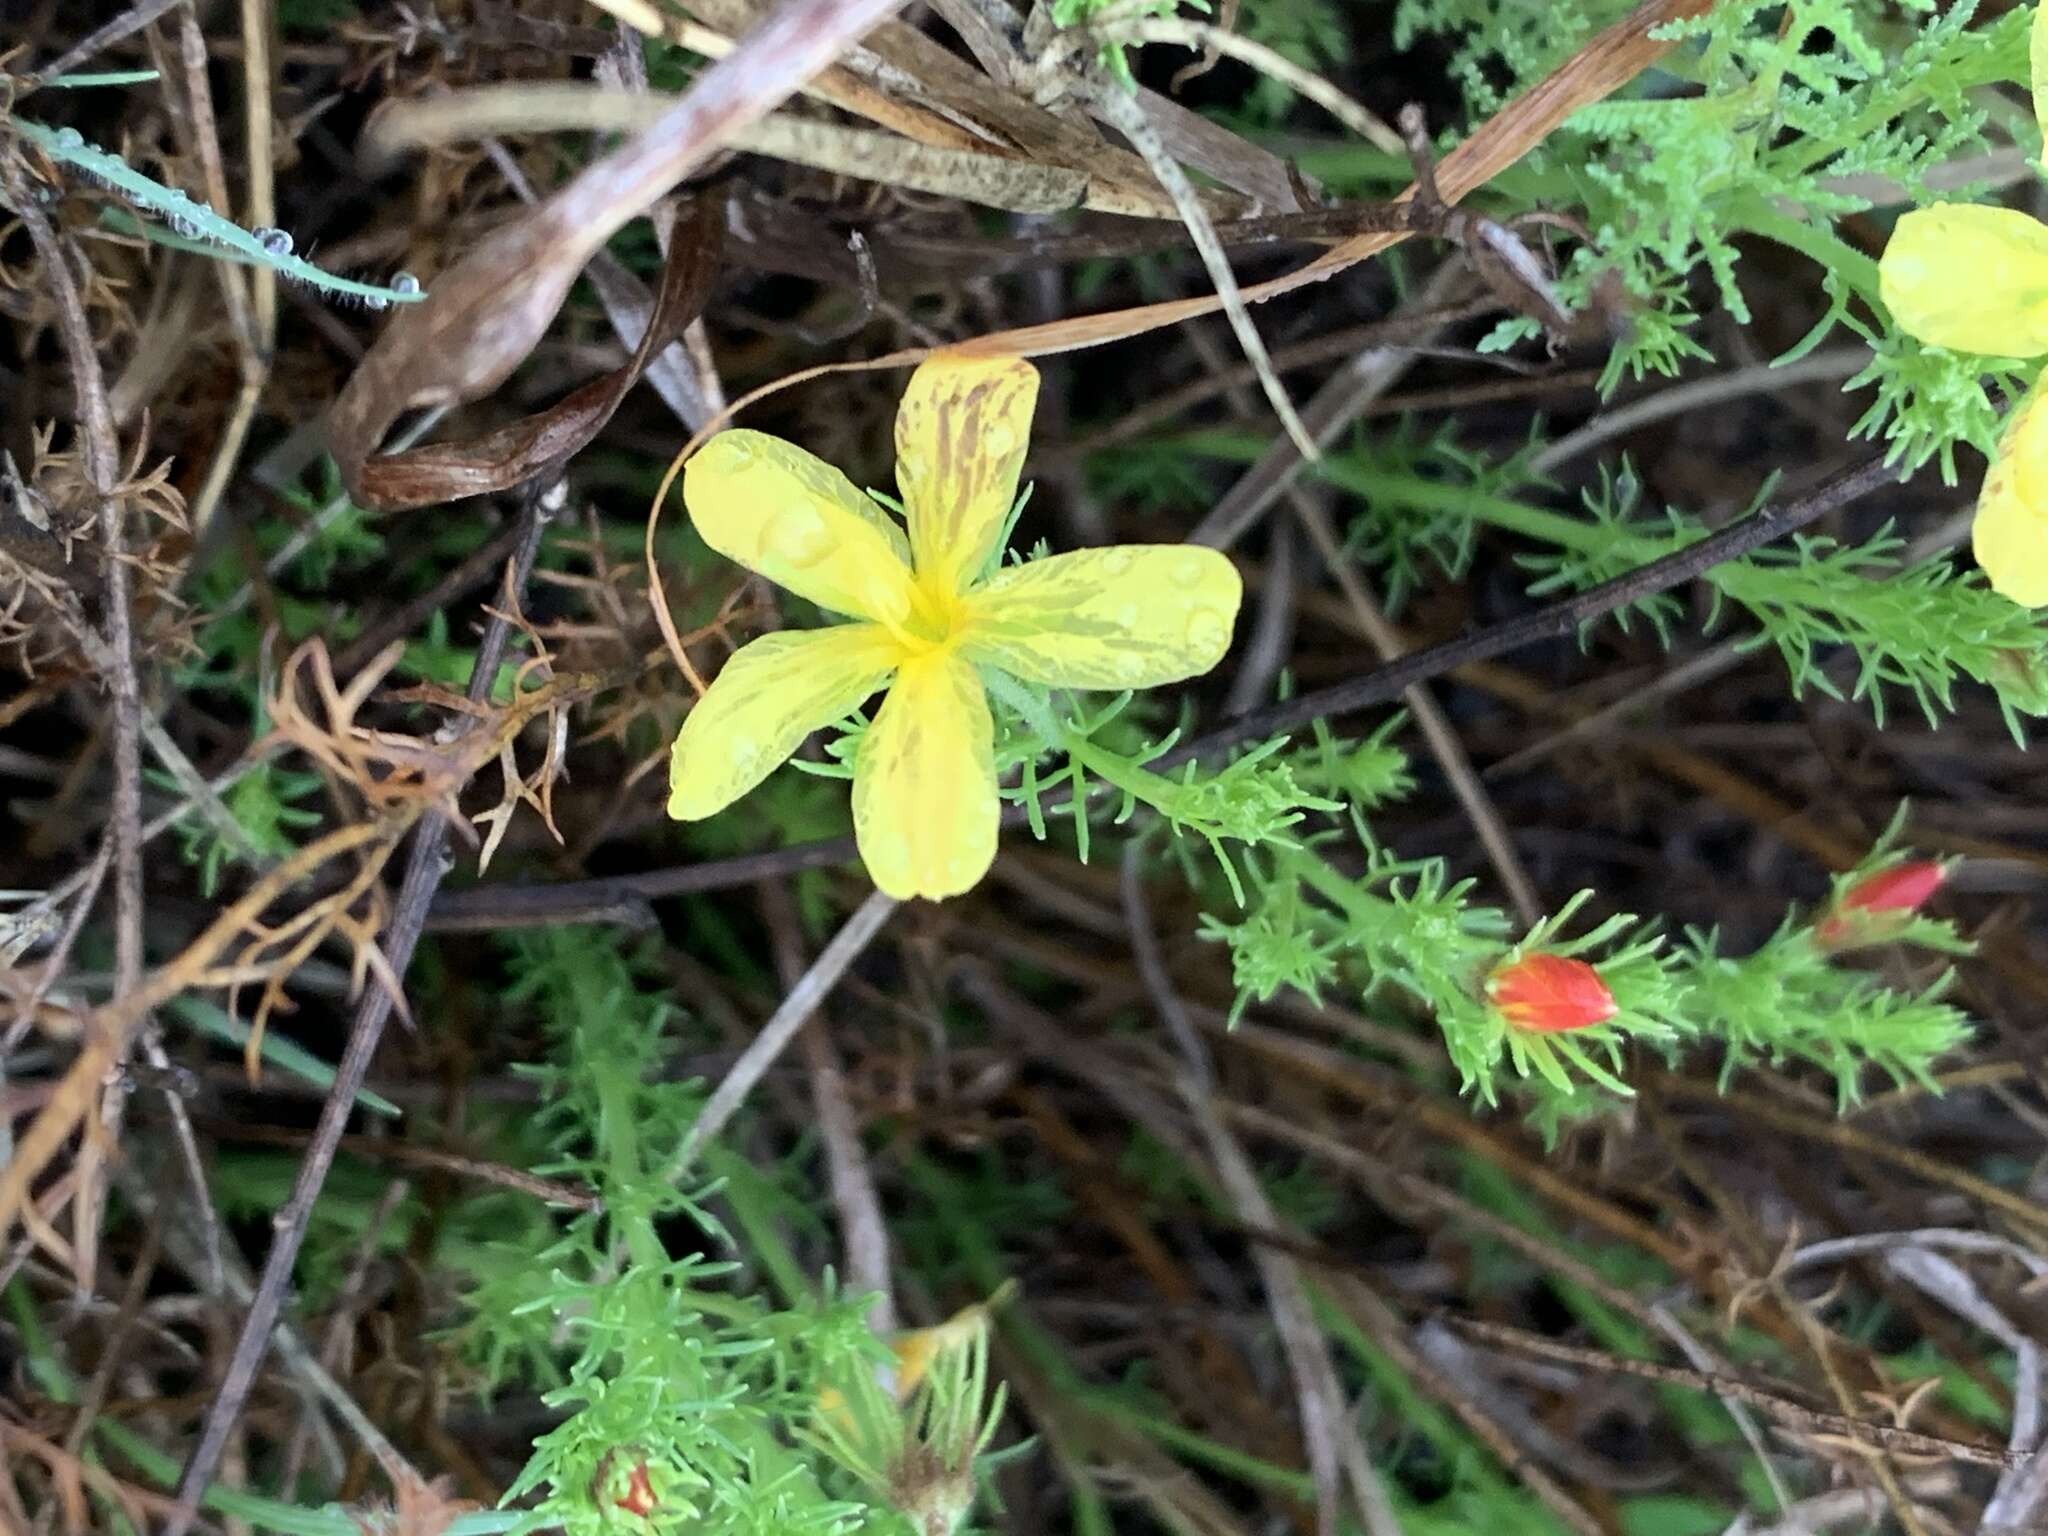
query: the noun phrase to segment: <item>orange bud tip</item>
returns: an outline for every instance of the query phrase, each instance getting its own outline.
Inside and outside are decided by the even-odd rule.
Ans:
[[[1843,908],[1876,912],[1918,910],[1946,880],[1946,870],[1939,862],[1915,861],[1884,870],[1852,886],[1842,899]]]
[[[614,1500],[617,1506],[631,1514],[645,1518],[655,1511],[657,1504],[647,1465],[644,1461],[635,1465],[630,1474],[625,1491]]]
[[[1823,945],[1834,946],[1881,937],[1920,909],[1945,882],[1947,871],[1940,862],[1922,859],[1884,869],[1850,886],[1815,929]]]
[[[1576,959],[1537,951],[1500,966],[1488,978],[1485,989],[1489,1001],[1511,1027],[1540,1032],[1565,1032],[1595,1026],[1614,1017],[1618,1009],[1613,995],[1593,965]]]

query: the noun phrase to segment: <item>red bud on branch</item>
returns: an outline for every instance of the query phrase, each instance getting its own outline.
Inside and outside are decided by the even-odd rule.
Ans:
[[[1486,997],[1511,1027],[1540,1032],[1563,1032],[1594,1026],[1614,1017],[1618,1010],[1613,995],[1594,966],[1584,961],[1537,951],[1497,967],[1485,983]]]
[[[1849,886],[1814,930],[1817,939],[1824,948],[1838,949],[1882,941],[1895,933],[1932,897],[1946,880],[1947,870],[1940,862],[1921,860],[1898,865],[1877,872]]]

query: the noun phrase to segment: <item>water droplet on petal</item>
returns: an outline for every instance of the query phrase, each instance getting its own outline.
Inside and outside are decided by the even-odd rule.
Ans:
[[[72,150],[82,148],[85,142],[83,135],[77,128],[67,126],[58,130],[55,136],[56,142],[60,148]]]
[[[1183,587],[1192,587],[1199,584],[1207,568],[1206,562],[1198,557],[1190,555],[1182,558],[1176,565],[1173,575],[1176,582]]]
[[[269,254],[279,257],[286,257],[292,255],[294,244],[292,237],[280,228],[267,226],[253,230],[253,237]]]
[[[1198,608],[1189,615],[1184,636],[1191,649],[1204,656],[1219,655],[1227,646],[1230,634],[1230,625],[1222,614],[1212,609]]]
[[[389,285],[394,292],[407,295],[418,294],[421,290],[419,279],[409,272],[401,271],[393,275]]]
[[[750,776],[759,764],[762,749],[753,738],[745,736],[735,736],[729,746],[729,757],[735,771],[742,776]]]
[[[389,308],[389,302],[384,296],[371,294],[363,297],[364,306],[368,309],[374,311],[381,311]]]
[[[998,459],[1006,457],[1018,447],[1015,431],[1006,423],[996,423],[988,428],[984,434],[984,449],[988,456]]]
[[[1133,557],[1128,551],[1120,549],[1112,549],[1102,557],[1102,568],[1106,574],[1113,577],[1124,575],[1130,571],[1133,563]]]
[[[1139,616],[1137,604],[1126,603],[1118,609],[1115,619],[1118,626],[1127,631],[1136,628]]]
[[[1137,681],[1145,675],[1147,669],[1144,659],[1138,654],[1132,652],[1121,655],[1116,664],[1116,670],[1124,682],[1135,685]]]
[[[784,510],[768,520],[760,537],[759,550],[762,557],[776,559],[796,569],[808,568],[819,563],[832,551],[834,541],[825,520],[809,506],[796,506]]]

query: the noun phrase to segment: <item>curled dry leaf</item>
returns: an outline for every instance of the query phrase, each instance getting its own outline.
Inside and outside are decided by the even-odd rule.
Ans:
[[[468,402],[492,391],[527,357],[554,318],[576,276],[610,236],[728,143],[734,132],[766,115],[880,21],[899,9],[904,0],[809,0],[785,6],[749,34],[729,56],[712,65],[654,126],[588,167],[542,203],[487,237],[434,281],[427,299],[396,314],[337,398],[330,422],[330,446],[349,492],[361,505],[395,507],[422,502],[377,501],[364,484],[365,468],[390,427],[406,410]]]
[[[630,359],[619,368],[586,383],[553,406],[466,442],[434,444],[353,463],[339,458],[359,504],[379,511],[410,508],[509,489],[578,451],[602,429],[646,369],[702,311],[717,270],[723,223],[722,203],[701,198],[676,228],[648,326]]]

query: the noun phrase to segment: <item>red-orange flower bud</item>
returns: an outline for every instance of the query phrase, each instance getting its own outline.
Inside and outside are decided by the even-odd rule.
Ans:
[[[1614,997],[1594,966],[1577,959],[1537,951],[1495,968],[1485,983],[1486,997],[1511,1027],[1540,1032],[1570,1031],[1597,1025],[1615,1016],[1618,1010]]]
[[[614,1500],[615,1504],[629,1513],[645,1518],[652,1515],[658,1504],[652,1487],[647,1463],[641,1460],[631,1469],[625,1491]]]
[[[1913,861],[1880,871],[1849,887],[1815,929],[1821,945],[1832,948],[1882,939],[1903,926],[1945,882],[1947,870],[1940,862]]]

